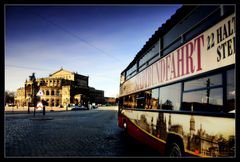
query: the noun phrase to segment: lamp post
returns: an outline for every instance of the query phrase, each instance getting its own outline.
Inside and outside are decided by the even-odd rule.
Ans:
[[[28,114],[30,114],[30,106],[29,108],[30,104],[30,97],[28,95],[27,99],[28,107]]]
[[[37,83],[36,82],[35,73],[33,73],[31,78],[32,82],[32,93],[33,97],[34,109],[34,115],[35,117],[36,109],[37,99],[36,95],[36,91],[37,85],[36,86]]]
[[[66,97],[66,111],[68,111],[68,99]]]

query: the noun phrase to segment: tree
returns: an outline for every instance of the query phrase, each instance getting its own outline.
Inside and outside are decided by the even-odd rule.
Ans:
[[[163,105],[163,109],[172,110],[173,110],[173,106],[172,101],[167,99],[165,103]]]

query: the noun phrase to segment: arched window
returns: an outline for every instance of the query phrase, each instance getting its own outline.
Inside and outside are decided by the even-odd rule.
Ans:
[[[61,91],[57,90],[56,95],[59,96],[60,96],[60,92]]]
[[[50,105],[49,104],[49,99],[47,99],[46,102],[46,106]]]
[[[49,93],[49,90],[46,90],[46,94],[48,97]]]
[[[44,86],[45,84],[45,83],[42,79],[40,82],[40,86]]]
[[[57,99],[56,102],[56,106],[59,106],[59,99]]]
[[[51,93],[51,95],[55,95],[54,92],[54,90],[52,90]]]
[[[51,102],[51,106],[54,106],[54,99],[52,99]]]

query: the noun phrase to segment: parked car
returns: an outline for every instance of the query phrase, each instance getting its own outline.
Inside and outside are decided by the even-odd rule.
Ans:
[[[84,106],[81,106],[75,105],[70,107],[72,111],[73,110],[88,110],[88,108]]]
[[[36,108],[36,112],[42,112],[44,110],[41,108]]]
[[[94,109],[98,108],[96,105],[92,105],[92,109]]]
[[[17,106],[13,103],[9,103],[8,106],[10,107],[14,107]]]
[[[92,103],[92,107],[90,108],[95,109],[99,107],[95,104],[97,103]]]

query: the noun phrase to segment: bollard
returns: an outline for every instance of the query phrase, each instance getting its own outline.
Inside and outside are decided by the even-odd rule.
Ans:
[[[43,107],[43,114],[45,117],[45,104]]]
[[[35,106],[34,108],[34,118],[35,116]]]
[[[30,108],[28,103],[28,114],[30,114]]]

